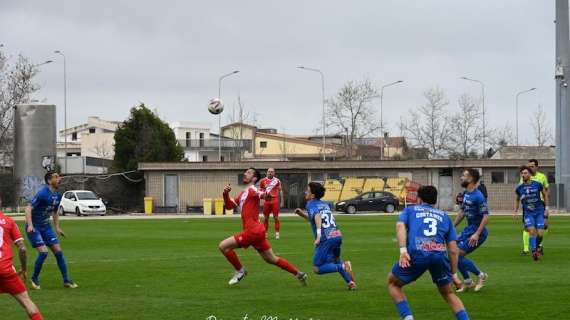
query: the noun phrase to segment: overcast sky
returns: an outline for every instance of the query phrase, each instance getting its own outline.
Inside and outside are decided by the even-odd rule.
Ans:
[[[0,41],[8,54],[23,53],[37,63],[50,58],[59,61],[43,67],[37,79],[43,88],[35,97],[58,105],[58,127],[63,128],[62,63],[52,51],[61,50],[67,55],[68,75],[68,117],[70,126],[86,122],[88,115],[113,120],[124,120],[132,106],[142,102],[158,110],[161,117],[169,121],[184,120],[211,123],[217,132],[217,120],[207,112],[206,104],[210,98],[217,96],[217,80],[220,75],[239,68],[240,74],[224,80],[222,95],[229,113],[239,94],[250,113],[256,112],[260,127],[271,127],[294,134],[314,133],[321,115],[320,75],[296,69],[297,64],[318,68],[325,73],[327,96],[333,95],[346,81],[368,78],[378,85],[402,79],[405,83],[385,89],[384,110],[385,120],[394,124],[408,110],[424,103],[422,92],[433,86],[441,86],[449,96],[451,110],[455,110],[457,98],[463,93],[479,96],[481,88],[475,83],[459,80],[459,76],[468,76],[485,82],[489,126],[502,126],[507,122],[514,128],[515,93],[536,86],[538,91],[520,97],[521,142],[530,142],[533,130],[527,127],[531,113],[541,103],[548,112],[550,124],[554,125],[554,1],[520,0],[500,0],[460,1],[456,0],[308,1],[125,1],[31,1],[0,1]]]

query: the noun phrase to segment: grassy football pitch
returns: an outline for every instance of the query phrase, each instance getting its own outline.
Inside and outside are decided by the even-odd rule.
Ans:
[[[337,215],[337,222],[344,234],[343,258],[352,260],[359,286],[357,292],[348,292],[338,273],[318,276],[311,273],[308,287],[302,287],[292,276],[276,267],[265,264],[253,249],[237,251],[250,274],[238,286],[229,288],[227,284],[233,270],[216,248],[219,241],[239,230],[241,225],[238,219],[110,220],[63,221],[62,225],[68,237],[62,241],[72,277],[81,287],[75,290],[63,290],[54,257],[50,254],[42,273],[42,290],[30,293],[47,319],[222,319],[226,320],[249,319],[354,319],[399,319],[385,288],[385,278],[399,254],[394,237],[394,217]],[[545,241],[545,255],[543,261],[536,263],[529,257],[520,257],[521,228],[520,219],[496,216],[491,219],[489,240],[471,256],[490,277],[486,287],[480,293],[468,292],[460,295],[473,319],[570,319],[570,217],[551,217],[551,229]],[[271,240],[275,252],[310,273],[313,248],[309,224],[297,218],[284,218],[282,225],[281,240]],[[416,319],[455,319],[433,286],[428,273],[407,288],[408,298]],[[26,319],[23,311],[8,295],[0,295],[0,320]],[[36,255],[30,249],[30,274]]]

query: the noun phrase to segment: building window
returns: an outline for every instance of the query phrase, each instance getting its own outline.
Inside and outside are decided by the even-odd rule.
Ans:
[[[89,128],[89,133],[92,134],[96,133],[96,128]]]
[[[225,158],[222,154],[220,157],[220,161],[223,162],[224,162]]]
[[[186,132],[185,137],[186,135],[186,142],[185,140],[186,146],[187,147],[191,147],[191,134],[190,132]]]
[[[505,182],[505,171],[492,171],[491,174],[491,183],[494,184],[504,184]]]
[[[71,136],[72,141],[77,141],[77,132],[73,132]]]
[[[209,156],[206,155],[202,156],[202,160],[203,162],[207,162],[208,161],[208,157]]]
[[[507,169],[507,183],[512,184],[519,184],[520,180],[520,173],[518,169]]]
[[[199,146],[202,147],[204,146],[204,133],[199,133]]]
[[[555,172],[551,171],[550,171],[546,173],[549,184],[554,184],[556,183],[555,176]]]
[[[260,141],[260,148],[267,148],[267,141]]]

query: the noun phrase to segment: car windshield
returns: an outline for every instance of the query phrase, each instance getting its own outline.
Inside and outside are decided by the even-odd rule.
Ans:
[[[97,200],[99,199],[97,195],[90,191],[87,191],[83,192],[77,192],[77,196],[79,200]]]

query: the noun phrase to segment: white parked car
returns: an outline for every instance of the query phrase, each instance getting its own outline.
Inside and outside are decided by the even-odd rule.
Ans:
[[[101,215],[101,216],[106,214],[106,207],[101,198],[91,191],[85,190],[72,190],[64,193],[60,205],[60,212],[64,215],[67,213],[74,213],[78,216],[85,215]]]

